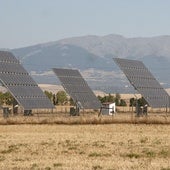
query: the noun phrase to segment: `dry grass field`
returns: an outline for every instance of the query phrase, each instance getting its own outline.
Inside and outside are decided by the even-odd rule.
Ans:
[[[80,116],[81,117],[68,117],[70,123],[61,123],[59,118],[35,118],[19,118],[4,120],[0,119],[0,169],[4,170],[11,169],[16,170],[23,169],[29,169],[36,170],[41,169],[48,170],[52,169],[63,170],[140,170],[170,170],[170,128],[169,123],[147,123],[151,118],[138,118],[138,122],[136,118],[128,118],[126,123],[120,124],[117,117],[103,117],[101,118],[93,117],[93,122],[89,124],[85,122],[85,118]],[[110,118],[113,122],[106,124],[105,121]],[[169,118],[164,119],[164,116],[161,121],[169,122]],[[128,122],[131,119],[133,123]],[[80,124],[76,123],[77,121],[81,122]],[[155,120],[152,122],[156,122],[156,118]]]

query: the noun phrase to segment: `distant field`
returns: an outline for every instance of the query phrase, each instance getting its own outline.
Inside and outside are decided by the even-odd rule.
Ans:
[[[156,125],[134,124],[122,124],[100,125],[50,125],[0,125],[0,169],[33,169],[43,169],[48,170],[52,169],[69,170],[114,170],[135,169],[133,170],[143,169],[170,170],[170,129],[169,125]]]

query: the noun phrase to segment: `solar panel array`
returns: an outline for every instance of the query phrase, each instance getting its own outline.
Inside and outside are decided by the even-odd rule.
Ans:
[[[28,73],[19,62],[12,53],[5,51],[0,51],[0,79],[2,83],[9,91],[17,101],[20,105],[22,105],[25,110],[38,109],[47,108],[49,109],[54,107],[52,104],[43,92],[38,86]]]
[[[101,104],[88,85],[81,75],[78,70],[66,69],[53,68],[54,73],[56,74],[60,81],[61,81],[62,85],[66,91],[72,98],[75,103],[78,102],[80,102],[84,109],[99,109],[101,106]]]
[[[120,58],[114,58],[114,60],[119,66],[124,73],[131,84],[145,99],[151,107],[155,108],[168,107],[169,107],[169,96],[168,94],[163,88],[160,84],[154,77],[151,73],[145,66],[142,61],[124,59]]]

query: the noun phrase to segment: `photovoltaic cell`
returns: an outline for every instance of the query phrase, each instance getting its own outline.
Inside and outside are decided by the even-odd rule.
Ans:
[[[53,68],[54,73],[56,74],[60,81],[61,81],[62,85],[68,94],[71,96],[75,103],[78,102],[80,102],[84,109],[99,109],[101,106],[101,104],[88,85],[81,75],[78,70],[66,69]]]
[[[37,109],[41,109],[45,108],[50,109],[55,107],[52,104],[43,92],[38,86],[28,73],[19,62],[12,53],[5,51],[0,51],[0,79],[2,83],[9,91],[21,106],[26,110]]]
[[[145,66],[141,61],[124,59],[120,58],[114,58],[114,61],[117,63],[121,70],[122,70],[133,87],[143,96],[150,106],[154,108],[169,107],[169,96],[168,94],[163,88],[160,84],[151,73]]]

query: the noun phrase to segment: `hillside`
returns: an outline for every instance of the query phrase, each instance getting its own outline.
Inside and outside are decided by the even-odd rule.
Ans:
[[[130,85],[129,84],[125,77],[119,69],[115,64],[112,59],[114,57],[118,57],[132,59],[137,59],[143,61],[144,63],[151,71],[162,84],[166,88],[170,86],[170,79],[169,75],[170,71],[169,64],[170,66],[170,36],[162,36],[146,38],[127,38],[120,35],[108,35],[103,37],[97,36],[92,36],[76,37],[60,40],[55,42],[51,42],[23,48],[15,49],[11,50],[17,57],[38,83],[55,84],[59,83],[56,77],[50,69],[54,67],[68,68],[72,68],[79,69],[83,76],[88,82],[91,87],[96,90],[104,90],[108,92],[116,91],[117,92],[121,91],[128,92],[132,90],[131,88],[124,88]]]

